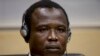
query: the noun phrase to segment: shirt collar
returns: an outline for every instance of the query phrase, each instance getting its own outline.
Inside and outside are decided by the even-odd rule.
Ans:
[[[28,55],[29,56],[31,56],[30,52]]]
[[[29,56],[31,56],[30,52],[28,55]],[[68,55],[64,55],[62,56],[66,56]]]

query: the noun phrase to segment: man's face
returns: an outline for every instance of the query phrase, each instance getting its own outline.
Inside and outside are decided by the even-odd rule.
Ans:
[[[31,27],[30,36],[29,43],[31,55],[35,55],[50,56],[58,56],[63,55],[65,50],[66,50],[66,46],[68,37],[67,32],[68,34],[67,29],[68,28],[66,18],[62,10],[61,9],[51,8],[38,8],[36,9],[35,9],[34,13],[32,13]]]

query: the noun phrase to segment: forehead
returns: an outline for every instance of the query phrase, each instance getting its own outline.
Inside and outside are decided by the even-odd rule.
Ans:
[[[63,14],[62,10],[61,9],[53,8],[37,8],[34,12],[33,14],[36,14],[44,16],[53,16],[51,15],[55,16],[59,16],[57,15],[61,16],[61,14]]]
[[[51,21],[55,22],[59,21],[59,24],[61,22],[65,24],[67,24],[66,16],[65,15],[61,9],[55,8],[39,8],[35,9],[35,10],[32,14],[32,22],[37,22],[35,23],[41,22],[45,22],[43,21],[47,22],[51,22]]]

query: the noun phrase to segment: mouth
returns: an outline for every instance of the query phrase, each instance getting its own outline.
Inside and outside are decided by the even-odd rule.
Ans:
[[[52,52],[58,52],[60,50],[59,46],[55,45],[50,45],[46,47],[46,50]]]

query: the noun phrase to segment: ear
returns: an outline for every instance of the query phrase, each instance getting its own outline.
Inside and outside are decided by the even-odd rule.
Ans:
[[[67,43],[70,41],[71,37],[71,32],[69,30],[68,36]]]

